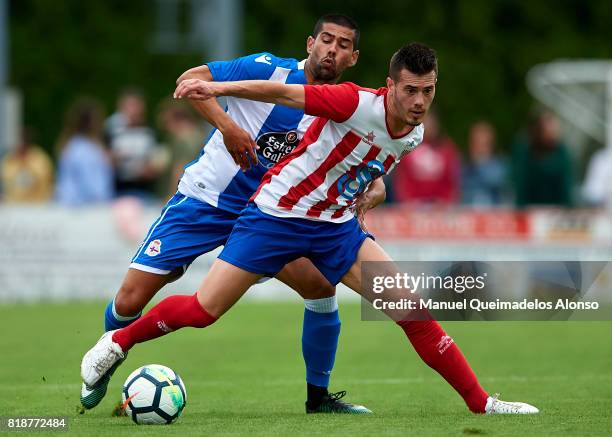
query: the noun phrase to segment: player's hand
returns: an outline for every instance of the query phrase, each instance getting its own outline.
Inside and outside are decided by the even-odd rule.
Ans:
[[[248,170],[251,166],[251,164],[256,165],[258,164],[258,159],[256,151],[260,148],[253,140],[250,134],[234,123],[232,126],[220,129],[223,136],[224,143],[228,151],[237,165],[244,171]]]
[[[211,82],[198,79],[187,79],[180,82],[176,88],[173,96],[178,99],[186,97],[187,98],[198,100],[205,100],[216,97],[218,93],[219,84],[215,82]]]

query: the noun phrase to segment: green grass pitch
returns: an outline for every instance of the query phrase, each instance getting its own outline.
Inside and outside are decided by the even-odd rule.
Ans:
[[[540,435],[612,435],[612,323],[596,322],[483,323],[444,323],[446,330],[462,348],[487,391],[502,393],[502,399],[528,401],[542,409],[537,416],[478,416],[470,414],[458,395],[435,373],[421,362],[399,328],[388,322],[360,322],[359,304],[341,304],[342,331],[331,390],[348,390],[347,399],[370,407],[376,414],[371,416],[305,416],[304,411],[305,383],[300,341],[303,308],[300,304],[242,302],[215,325],[203,330],[189,329],[134,348],[125,364],[115,373],[106,399],[95,409],[79,415],[76,411],[80,386],[79,365],[82,355],[101,335],[104,302],[0,306],[3,332],[0,336],[0,416],[29,415],[70,416],[70,435],[165,435],[196,436],[205,435],[324,435]],[[165,364],[181,374],[188,391],[188,404],[180,420],[171,426],[139,427],[128,418],[111,417],[111,411],[120,398],[120,389],[126,376],[137,367],[152,363]]]

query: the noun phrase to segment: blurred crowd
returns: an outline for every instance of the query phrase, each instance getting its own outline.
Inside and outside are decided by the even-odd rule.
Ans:
[[[168,99],[157,106],[155,128],[147,123],[147,104],[139,89],[129,88],[120,93],[113,113],[106,118],[100,102],[90,98],[79,98],[67,111],[52,157],[36,144],[32,131],[24,128],[20,140],[1,160],[1,200],[6,203],[31,203],[53,201],[70,207],[106,202],[119,198],[134,198],[143,204],[164,201],[175,192],[178,181],[186,164],[196,158],[210,128],[185,102]],[[576,159],[562,137],[560,122],[552,111],[541,109],[533,113],[514,143],[505,147],[506,153],[498,146],[495,126],[487,120],[480,120],[470,125],[465,142],[459,142],[445,134],[443,122],[434,110],[427,116],[424,142],[416,150],[403,158],[394,172],[385,178],[388,202],[417,205],[464,206],[485,208],[514,206],[593,207],[603,206],[612,196],[612,155],[607,149],[596,152],[588,164],[584,178],[577,178]],[[463,154],[458,143],[465,145]]]
[[[147,124],[147,106],[143,95],[137,88],[126,89],[118,96],[115,111],[106,119],[101,103],[91,98],[79,98],[68,109],[54,149],[55,155],[54,160],[36,143],[30,130],[24,129],[19,143],[2,158],[1,173],[2,201],[7,202],[31,203],[53,201],[69,206],[78,206],[111,201],[112,199],[128,197],[137,199],[143,204],[164,200],[176,191],[177,182],[185,165],[196,157],[200,150],[209,128],[205,122],[196,116],[188,104],[169,99],[160,104],[156,114],[157,130]]]
[[[431,111],[424,122],[426,129],[423,143],[399,163],[396,171],[386,178],[388,190],[388,201],[418,205],[434,205],[447,206],[460,205],[477,208],[510,207],[523,208],[533,206],[569,208],[576,207],[603,207],[612,197],[612,157],[610,152],[604,149],[595,153],[588,163],[584,178],[577,177],[575,150],[571,149],[562,136],[560,121],[552,111],[542,107],[531,114],[524,128],[517,134],[513,143],[507,147],[508,153],[502,153],[498,146],[495,126],[487,120],[476,121],[469,127],[463,155],[456,141],[445,134],[440,120],[436,111]]]

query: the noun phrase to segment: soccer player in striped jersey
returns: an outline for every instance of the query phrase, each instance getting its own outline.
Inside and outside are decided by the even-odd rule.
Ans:
[[[314,117],[307,115],[300,109],[236,98],[227,98],[227,112],[221,108],[215,100],[193,101],[196,110],[216,128],[206,142],[199,157],[187,166],[176,193],[153,224],[133,259],[127,274],[116,297],[108,304],[105,314],[105,329],[109,331],[128,326],[139,318],[143,308],[164,285],[180,276],[198,256],[225,244],[237,219],[266,172],[296,147]],[[268,53],[260,53],[225,62],[213,62],[188,70],[176,82],[199,79],[216,82],[252,79],[259,79],[281,84],[320,84],[337,82],[343,71],[357,62],[359,30],[353,19],[343,15],[325,15],[317,22],[312,36],[307,39],[308,58],[302,61],[277,57]],[[275,273],[276,278],[293,288],[305,299],[302,347],[306,369],[308,411],[312,413],[370,413],[365,407],[343,402],[338,395],[327,391],[338,342],[340,323],[334,287],[305,257],[294,261]],[[94,408],[105,395],[110,377],[122,360],[95,385],[82,384],[81,403],[86,408]],[[379,185],[378,189],[361,198],[359,208],[361,215],[384,199],[384,185]]]
[[[183,82],[176,89],[174,96],[205,99],[221,95],[236,96],[298,108],[317,117],[296,149],[278,165],[266,173],[257,191],[237,222],[230,238],[196,294],[189,296],[172,296],[162,301],[133,325],[106,335],[84,356],[81,369],[83,379],[91,384],[102,377],[107,369],[137,343],[165,335],[166,331],[159,328],[160,322],[174,330],[187,326],[202,328],[214,323],[261,277],[279,271],[287,261],[307,256],[332,284],[342,282],[369,300],[373,297],[362,282],[363,262],[383,262],[379,274],[393,276],[398,271],[385,251],[360,227],[351,210],[358,196],[371,185],[373,180],[390,171],[403,156],[418,146],[424,136],[422,122],[434,98],[438,74],[436,53],[424,44],[412,43],[397,51],[391,60],[386,87],[374,90],[347,83],[339,85],[290,85],[256,81],[217,83],[194,80]],[[488,394],[481,386],[460,349],[427,311],[385,311],[404,332],[423,361],[438,372],[461,396],[472,412],[496,414],[531,414],[539,412],[537,408],[521,402],[506,402]],[[410,298],[409,291],[393,290],[394,298]]]

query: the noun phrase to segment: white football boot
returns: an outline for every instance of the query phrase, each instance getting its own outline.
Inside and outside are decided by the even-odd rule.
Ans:
[[[539,409],[531,405],[525,403],[519,402],[509,402],[498,399],[499,394],[495,394],[494,396],[488,398],[485,408],[486,414],[535,414],[539,413]]]
[[[109,331],[104,334],[93,347],[83,357],[81,365],[81,376],[85,384],[90,387],[94,387],[95,385],[117,362],[126,356],[119,345],[112,341],[112,336],[115,331]]]

